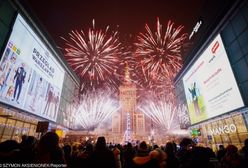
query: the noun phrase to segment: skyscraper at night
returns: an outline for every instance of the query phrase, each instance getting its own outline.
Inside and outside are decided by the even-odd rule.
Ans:
[[[125,73],[124,80],[123,84],[119,87],[119,102],[121,107],[119,113],[117,113],[113,114],[112,121],[112,132],[115,134],[119,134],[122,141],[129,141],[137,139],[137,136],[142,135],[145,133],[145,123],[144,114],[137,111],[136,106],[137,108],[137,90],[136,86],[132,81],[130,77],[130,76],[128,65],[125,68]]]

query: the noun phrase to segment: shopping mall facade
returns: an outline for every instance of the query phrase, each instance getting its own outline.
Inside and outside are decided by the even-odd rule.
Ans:
[[[79,82],[78,78],[69,67],[63,58],[62,54],[57,48],[47,33],[43,30],[34,17],[30,17],[27,11],[16,1],[4,0],[0,2],[0,47],[1,51],[0,84],[0,140],[1,142],[7,139],[14,139],[20,142],[20,135],[26,135],[39,136],[39,131],[54,130],[62,137],[72,128],[75,121],[75,117],[72,113],[78,104]]]
[[[196,23],[189,37],[189,41],[193,44],[193,48],[189,51],[183,68],[177,76],[175,80],[176,92],[178,103],[185,107],[184,113],[180,115],[180,124],[181,128],[186,128],[190,130],[194,140],[198,143],[209,146],[216,150],[220,144],[233,144],[240,148],[245,140],[248,136],[247,127],[248,129],[248,74],[247,76],[248,68],[248,5],[247,1],[236,1],[216,2],[215,8],[210,9],[212,4],[206,4],[206,9],[202,11],[202,15]]]

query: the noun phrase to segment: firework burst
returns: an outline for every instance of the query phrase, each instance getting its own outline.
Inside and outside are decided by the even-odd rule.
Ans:
[[[82,31],[72,31],[69,34],[69,39],[61,38],[65,40],[65,43],[66,46],[64,50],[65,52],[65,56],[69,64],[72,68],[79,76],[81,80],[81,91],[83,91],[100,87],[107,87],[111,88],[116,87],[116,73],[118,66],[121,62],[121,54],[123,54],[121,44],[118,37],[118,32],[114,31],[110,32],[108,26],[104,31],[95,29],[95,23],[93,19],[93,28],[88,30],[87,34]]]
[[[137,37],[137,42],[134,44],[137,48],[135,52],[135,58],[138,63],[136,67],[137,75],[139,76],[137,82],[141,89],[141,92],[147,91],[155,93],[158,95],[167,95],[167,99],[174,100],[174,86],[173,81],[175,76],[179,71],[182,65],[182,58],[181,56],[182,46],[185,42],[187,38],[187,34],[182,33],[183,26],[179,26],[175,29],[173,21],[169,21],[164,32],[160,23],[159,18],[157,19],[156,29],[154,33],[151,28],[146,24],[145,27],[146,33],[140,33]]]
[[[143,102],[138,108],[141,111],[153,121],[157,126],[163,130],[170,131],[168,130],[178,129],[179,127],[178,119],[177,116],[178,110],[182,110],[173,105],[173,103],[168,102],[165,97],[154,97],[150,99]]]
[[[112,114],[113,113],[120,109],[119,108],[118,101],[114,100],[111,96],[113,94],[109,91],[98,91],[96,92],[90,92],[83,94],[80,103],[79,107],[76,113],[76,123],[77,127],[80,127],[86,130],[93,130],[99,126],[99,124],[100,124],[106,121],[111,118]]]
[[[181,51],[182,43],[187,39],[187,34],[182,34],[181,32],[184,26],[178,26],[177,28],[173,28],[174,24],[173,22],[169,21],[165,32],[163,32],[162,26],[159,21],[159,18],[157,18],[156,30],[154,34],[147,24],[145,25],[146,33],[140,33],[137,38],[138,42],[134,44],[137,46],[136,54],[136,59],[140,62],[139,66],[146,71],[153,74],[159,74],[165,76],[171,76],[171,72],[174,74],[179,71],[182,65]]]

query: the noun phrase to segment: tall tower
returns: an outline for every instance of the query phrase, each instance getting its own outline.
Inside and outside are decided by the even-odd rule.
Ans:
[[[115,142],[119,141],[125,142],[137,139],[139,139],[139,140],[144,138],[145,130],[145,118],[143,113],[136,111],[138,109],[136,108],[137,102],[137,90],[136,86],[132,81],[130,77],[129,68],[127,64],[126,63],[124,80],[122,84],[119,88],[119,98],[120,110],[112,115],[112,138]]]
[[[133,139],[133,135],[136,133],[133,131],[137,130],[135,129],[134,118],[135,114],[137,97],[136,92],[136,85],[132,83],[130,76],[128,65],[126,63],[125,72],[124,81],[122,85],[119,88],[119,100],[121,108],[120,112],[121,116],[121,125],[120,127],[121,135],[123,135],[124,141],[129,141]]]

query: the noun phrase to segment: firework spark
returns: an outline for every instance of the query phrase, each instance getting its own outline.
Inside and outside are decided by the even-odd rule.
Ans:
[[[111,94],[112,95],[110,91],[98,91],[96,92],[92,92],[83,94],[82,97],[78,110],[76,114],[76,122],[78,126],[79,124],[81,128],[88,130],[92,130],[96,128],[100,124],[106,121],[111,118],[112,114],[113,113],[120,109],[119,108],[118,102],[111,98]]]
[[[171,73],[175,73],[179,71],[182,65],[181,50],[182,44],[187,38],[187,34],[182,34],[181,32],[184,26],[178,26],[177,28],[173,28],[174,24],[173,22],[169,21],[165,32],[163,32],[162,26],[159,21],[159,18],[157,18],[156,30],[154,34],[147,24],[145,25],[146,33],[140,33],[138,36],[138,42],[134,44],[137,46],[136,55],[137,60],[140,60],[140,65],[144,70],[149,72],[153,74],[160,74],[164,76],[171,76]]]
[[[88,30],[87,34],[82,31],[72,31],[69,34],[69,39],[62,38],[66,41],[65,56],[69,64],[76,73],[80,76],[81,80],[81,91],[86,90],[91,88],[95,88],[103,86],[111,88],[116,85],[115,76],[118,66],[121,62],[120,57],[122,53],[123,55],[121,44],[118,37],[118,32],[114,31],[110,32],[108,26],[104,31],[95,29],[95,23],[93,19],[93,28]]]
[[[167,131],[179,128],[179,126],[177,116],[178,110],[180,110],[181,109],[174,106],[174,105],[166,100],[165,97],[156,97],[158,98],[153,98],[142,103],[143,105],[137,108],[147,116],[152,119],[153,122],[159,127],[163,130],[167,130]]]
[[[137,37],[137,43],[134,44],[137,48],[135,52],[135,58],[138,63],[136,69],[138,78],[137,83],[140,87],[141,93],[145,91],[156,93],[158,95],[167,95],[167,99],[174,99],[174,85],[173,81],[175,76],[179,71],[182,65],[182,58],[181,53],[183,45],[187,38],[187,34],[182,33],[183,26],[179,26],[175,29],[173,21],[169,21],[164,32],[160,23],[159,18],[157,19],[156,29],[154,33],[151,28],[146,24],[145,27],[146,33],[140,33]]]
[[[156,76],[147,72],[142,72],[144,73],[137,73],[138,77],[136,83],[138,87],[138,91],[140,96],[144,98],[146,94],[150,95],[151,93],[156,95],[159,96],[166,96],[171,102],[175,97],[175,95],[173,94],[175,87],[173,83],[173,79],[169,78],[165,78],[164,76]]]

